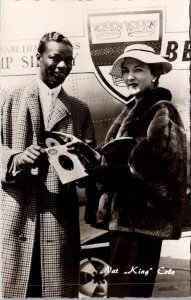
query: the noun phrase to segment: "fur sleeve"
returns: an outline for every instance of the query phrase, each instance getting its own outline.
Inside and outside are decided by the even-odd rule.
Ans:
[[[178,195],[180,190],[183,191],[182,186],[186,186],[186,137],[182,122],[178,113],[174,106],[172,104],[161,101],[152,108],[152,117],[147,130],[147,136],[142,139],[133,150],[129,159],[129,165],[134,170],[136,175],[148,186],[155,190],[159,195],[161,199],[172,201]]]

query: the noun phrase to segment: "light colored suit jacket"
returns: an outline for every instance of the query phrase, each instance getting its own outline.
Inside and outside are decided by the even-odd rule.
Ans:
[[[53,167],[44,161],[39,168],[23,171],[13,178],[8,172],[13,155],[23,151],[32,144],[36,144],[42,129],[42,118],[36,80],[32,80],[30,83],[3,91],[2,96],[2,177],[2,201],[1,205],[2,217],[2,296],[18,298],[25,297],[29,278],[37,217],[37,208],[40,212],[40,237],[42,276],[42,297],[76,297],[79,280],[79,252],[80,246],[78,212],[78,204],[75,183],[62,185]],[[58,96],[58,101],[50,122],[51,130],[70,133],[87,142],[95,142],[93,125],[89,109],[85,103],[66,94],[62,88]]]

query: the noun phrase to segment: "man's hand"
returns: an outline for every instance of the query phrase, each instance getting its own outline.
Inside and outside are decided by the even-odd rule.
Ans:
[[[101,157],[101,156],[97,151],[93,149],[87,144],[73,135],[71,134],[60,132],[53,132],[55,133],[62,137],[66,143],[66,145],[68,152],[73,153],[77,155],[83,155],[86,160],[90,163],[94,163],[96,164],[100,161]]]
[[[41,155],[45,153],[44,149],[37,145],[31,145],[22,153],[18,156],[16,160],[17,166],[17,167],[21,169],[28,168],[35,168],[37,165],[37,161],[40,157]]]

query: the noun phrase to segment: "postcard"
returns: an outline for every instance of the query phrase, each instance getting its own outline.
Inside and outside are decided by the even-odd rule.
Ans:
[[[102,0],[70,0],[1,0],[1,35],[2,149],[1,246],[1,297],[6,298],[106,298],[114,297],[185,298],[190,297],[190,80],[189,0]],[[77,155],[69,153],[65,145],[51,145],[45,150],[48,156],[46,162],[42,159],[42,150],[37,142],[40,134],[45,131],[66,133],[72,135],[94,150],[92,163],[84,165]],[[47,162],[55,168],[56,172],[52,172],[45,166]],[[97,227],[97,218],[105,221]]]

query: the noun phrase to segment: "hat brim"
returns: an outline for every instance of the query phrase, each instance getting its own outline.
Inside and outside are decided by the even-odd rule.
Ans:
[[[122,78],[122,70],[121,65],[125,58],[134,58],[143,62],[147,64],[153,64],[158,65],[158,75],[166,74],[172,70],[172,64],[167,60],[161,56],[151,52],[142,51],[138,50],[133,50],[135,51],[130,51],[123,54],[117,58],[112,67],[110,74],[111,75],[118,78]]]

